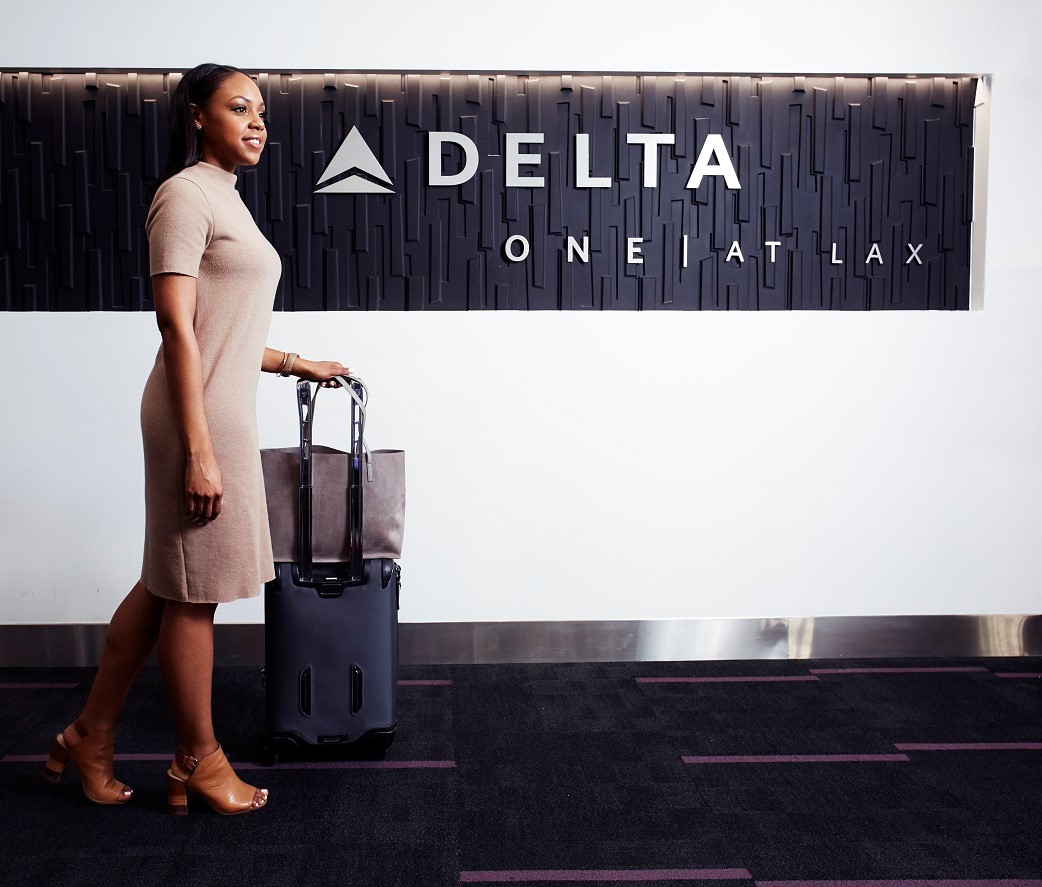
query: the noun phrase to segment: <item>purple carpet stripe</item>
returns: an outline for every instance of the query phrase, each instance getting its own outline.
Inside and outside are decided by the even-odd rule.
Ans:
[[[945,673],[968,672],[989,672],[986,667],[969,666],[957,667],[861,667],[839,668],[826,668],[808,669],[813,674],[858,674],[881,673]]]
[[[804,880],[800,881],[772,880],[756,880],[757,887],[1042,887],[1042,880],[1034,879],[968,879],[964,880],[942,879],[910,879],[888,880],[867,880]]]
[[[812,762],[819,763],[842,762],[911,761],[907,755],[890,753],[840,753],[836,754],[785,754],[763,755],[682,755],[683,764],[748,763],[793,763]]]
[[[415,679],[409,680],[397,680],[397,686],[448,686],[453,684],[453,680],[431,679],[429,680]]]
[[[44,683],[0,683],[0,689],[12,690],[17,689],[64,689],[73,688],[79,686],[78,682],[68,683]]]
[[[802,681],[819,681],[815,675],[794,675],[792,676],[712,676],[690,677],[638,677],[634,679],[639,683],[692,683],[715,682],[779,682]]]
[[[512,870],[490,871],[460,871],[460,883],[553,882],[632,882],[694,880],[750,880],[752,875],[745,869],[686,869],[610,870]]]
[[[995,677],[1014,678],[1042,678],[1042,672],[1024,672],[1020,673],[1014,672],[995,672]]]
[[[120,753],[114,754],[114,760],[123,761],[172,761],[174,757],[173,751],[164,753]]]
[[[951,743],[895,743],[895,747],[902,750],[915,751],[971,750],[977,751],[992,750],[1042,750],[1042,742],[1010,741],[1012,742],[983,742]]]
[[[442,769],[455,768],[456,764],[455,760],[387,760],[381,761],[349,760],[347,761],[303,761],[281,762],[270,767],[252,762],[233,762],[234,769],[286,770],[305,769]]]

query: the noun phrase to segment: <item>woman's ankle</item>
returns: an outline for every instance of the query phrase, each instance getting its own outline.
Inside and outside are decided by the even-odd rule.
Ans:
[[[219,745],[215,739],[209,741],[179,742],[177,751],[179,755],[183,755],[194,758],[200,761],[217,750]]]
[[[114,730],[114,725],[111,721],[95,720],[88,714],[80,713],[68,726],[63,732],[67,739],[70,737],[75,740],[96,732],[105,732]]]

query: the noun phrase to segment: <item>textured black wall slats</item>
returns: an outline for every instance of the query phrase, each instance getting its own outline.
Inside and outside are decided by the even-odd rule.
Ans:
[[[284,272],[276,298],[277,310],[851,310],[968,308],[973,199],[975,77],[640,75],[636,74],[330,73],[261,72],[255,75],[268,111],[269,141],[260,165],[238,170],[243,201],[283,257]],[[0,72],[0,304],[3,310],[152,310],[144,220],[149,200],[146,186],[163,168],[169,96],[179,72]],[[428,185],[428,131],[460,132],[478,149],[477,170],[455,187]],[[392,193],[314,193],[318,182],[354,126],[392,182],[389,186],[367,171],[344,169],[322,184],[357,180],[388,187]],[[719,133],[742,188],[729,190],[721,176],[707,176],[697,189],[685,185],[710,135]],[[538,164],[519,164],[520,177],[542,177],[543,187],[506,187],[507,134],[544,133],[542,144],[521,142],[518,153],[538,155]],[[626,141],[636,133],[670,133],[674,141],[655,147],[655,187],[645,187],[645,146]],[[447,175],[462,168],[466,154],[459,145],[445,144],[441,163]],[[512,235],[523,236],[529,252],[523,261],[511,262],[505,250]],[[589,177],[608,177],[610,187],[577,187],[577,157]],[[576,133],[588,134],[588,157],[578,151]],[[918,256],[909,261],[909,245],[921,244]]]

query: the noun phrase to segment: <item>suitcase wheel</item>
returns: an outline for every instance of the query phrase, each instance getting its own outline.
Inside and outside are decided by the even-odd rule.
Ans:
[[[291,740],[282,737],[275,739],[267,739],[261,750],[260,757],[260,762],[265,766],[274,766],[281,760],[292,756],[292,752],[296,748],[296,744]]]
[[[393,727],[389,730],[371,735],[358,743],[360,755],[368,759],[375,760],[384,759],[387,750],[393,743],[395,732]]]

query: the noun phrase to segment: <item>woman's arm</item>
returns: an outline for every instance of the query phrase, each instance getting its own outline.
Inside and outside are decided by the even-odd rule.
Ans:
[[[261,367],[261,371],[276,373],[280,370],[285,356],[285,352],[281,350],[265,347]],[[294,362],[293,370],[297,369],[302,363],[308,363],[298,356]],[[290,375],[295,375],[292,369]]]
[[[333,376],[350,374],[350,369],[337,361],[311,361],[298,356],[294,361],[290,370],[290,375],[303,379],[318,382],[324,387],[338,387],[339,383],[332,379]],[[265,372],[279,373],[286,355],[286,351],[265,347],[262,359],[261,370]]]
[[[200,524],[215,517],[221,512],[222,480],[214,454],[204,408],[201,358],[194,328],[197,278],[175,273],[161,273],[152,277],[157,322],[162,336],[167,382],[176,420],[187,455],[185,486],[186,498],[186,514]]]
[[[163,339],[163,353],[168,386],[182,439],[188,456],[197,456],[213,450],[204,409],[201,358],[194,328],[194,319],[196,304],[196,279],[182,274],[158,274],[152,278],[157,323]]]

